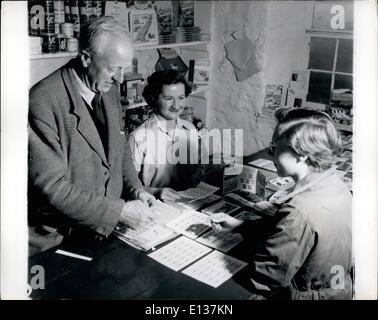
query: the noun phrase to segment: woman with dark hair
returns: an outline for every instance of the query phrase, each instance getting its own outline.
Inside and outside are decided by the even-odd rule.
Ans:
[[[336,173],[335,163],[336,157],[342,150],[341,139],[330,118],[324,113],[317,111],[297,111],[293,110],[283,115],[276,127],[272,139],[271,148],[278,176],[291,176],[296,183],[292,189],[270,201],[270,206],[277,208],[273,219],[261,219],[257,221],[243,221],[224,214],[215,214],[210,217],[214,229],[220,232],[229,231],[237,228],[253,238],[256,245],[251,264],[251,276],[252,290],[260,297],[299,299],[352,299],[352,250],[351,215],[352,197],[348,188]]]
[[[193,124],[179,117],[186,106],[186,98],[191,92],[191,88],[186,79],[174,70],[166,70],[153,73],[147,80],[147,84],[142,94],[148,105],[152,106],[154,111],[148,119],[131,133],[129,137],[129,144],[132,151],[135,166],[145,190],[163,200],[175,200],[181,198],[175,190],[182,190],[192,186],[197,182],[194,178],[198,162],[198,133]]]

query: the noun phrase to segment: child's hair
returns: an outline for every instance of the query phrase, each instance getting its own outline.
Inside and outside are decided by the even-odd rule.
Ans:
[[[285,120],[304,119],[312,118],[316,119],[327,118],[331,121],[332,121],[332,119],[327,113],[317,110],[306,108],[296,108],[280,107],[282,108],[278,108],[275,112],[274,115],[276,119],[279,123],[285,122]]]
[[[175,70],[169,69],[171,70],[166,70],[154,72],[151,76],[149,76],[147,80],[147,84],[142,94],[145,99],[147,104],[155,108],[157,105],[158,98],[162,91],[163,85],[171,85],[175,84],[180,83],[184,84],[185,88],[185,96],[187,97],[191,92],[191,87],[185,78],[182,76]]]
[[[329,168],[335,164],[337,156],[341,154],[343,150],[341,138],[333,123],[331,118],[326,113],[315,110],[305,109],[296,109],[292,109],[281,115],[281,117],[273,135],[273,141],[278,145],[288,147],[298,155],[308,157],[307,164],[321,171]]]

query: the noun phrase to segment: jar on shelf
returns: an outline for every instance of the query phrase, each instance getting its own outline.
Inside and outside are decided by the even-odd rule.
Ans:
[[[75,24],[66,22],[67,23],[64,23],[60,24],[61,29],[61,33],[65,35],[66,38],[73,38],[74,36],[74,25]]]
[[[52,33],[44,33],[46,34],[42,34],[42,52],[47,53],[55,53],[57,50],[57,39],[56,34]]]
[[[59,52],[63,52],[67,51],[67,40],[64,34],[60,33],[61,34],[57,34],[57,44],[58,50]]]
[[[75,38],[71,38],[67,39],[67,51],[70,52],[77,52],[78,50],[78,40]]]

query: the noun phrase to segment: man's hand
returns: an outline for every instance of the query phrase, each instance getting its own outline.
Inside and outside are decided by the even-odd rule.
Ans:
[[[209,217],[211,225],[214,230],[218,232],[229,232],[242,224],[243,224],[244,221],[235,218],[223,213],[218,213],[214,214]]]
[[[122,209],[121,216],[119,222],[127,225],[134,229],[138,228],[138,227],[149,223],[153,221],[157,218],[157,214],[156,214],[145,204],[140,200],[132,200],[134,201],[129,201],[125,203]]]
[[[135,189],[133,192],[132,198],[135,200],[140,200],[145,204],[150,207],[152,207],[156,202],[156,198],[150,193],[140,188],[139,189]]]

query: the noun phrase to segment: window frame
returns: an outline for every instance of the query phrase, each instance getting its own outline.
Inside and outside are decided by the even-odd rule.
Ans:
[[[311,29],[307,29],[306,32],[306,37],[308,45],[307,61],[306,66],[307,64],[307,68],[310,72],[315,72],[322,73],[331,74],[331,85],[330,92],[334,91],[335,75],[342,75],[351,76],[353,82],[353,72],[349,73],[336,71],[337,62],[337,58],[340,40],[354,40],[353,31],[339,30],[335,31],[333,30]],[[309,64],[311,51],[311,37],[324,38],[331,38],[336,39],[336,41],[332,71],[323,70],[319,69],[315,69],[309,68]],[[318,103],[320,102],[310,101],[306,100],[311,103]],[[331,94],[330,96],[329,102],[331,99]]]

